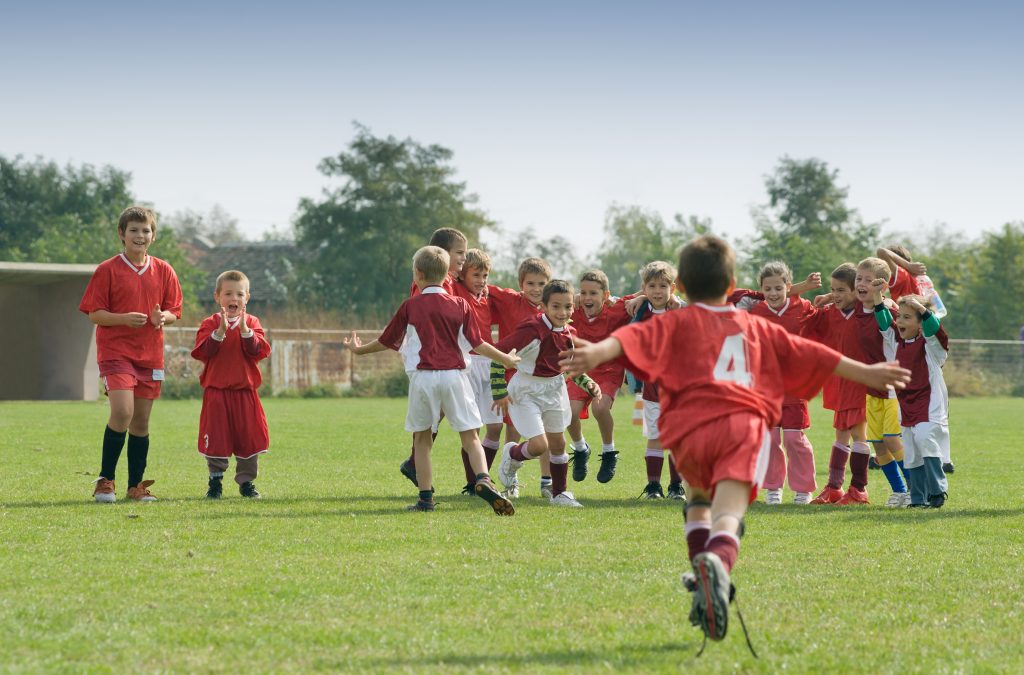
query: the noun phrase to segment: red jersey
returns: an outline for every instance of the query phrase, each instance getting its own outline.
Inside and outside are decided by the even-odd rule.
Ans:
[[[867,309],[861,305],[855,312],[855,329],[863,357],[863,362],[871,364],[887,361],[883,348],[883,338],[876,320],[873,307]],[[866,388],[867,395],[884,399],[889,398],[894,394],[887,390],[878,390]]]
[[[445,277],[440,286],[449,294],[453,294],[453,288],[457,281],[457,279],[450,271]],[[419,295],[421,291],[414,280],[411,284],[409,296],[410,298]]]
[[[498,341],[496,348],[506,353],[513,348],[517,350],[517,355],[521,360],[517,366],[518,371],[537,377],[553,377],[562,375],[559,363],[559,352],[574,349],[573,340],[576,336],[575,331],[570,324],[556,329],[545,314],[541,314],[523,321],[510,335]]]
[[[80,311],[86,314],[99,310],[115,313],[141,312],[148,316],[156,305],[180,318],[182,303],[182,292],[174,269],[163,260],[148,255],[142,267],[136,267],[123,253],[101,263],[93,273],[79,306]],[[97,362],[124,360],[142,368],[162,369],[164,362],[164,346],[163,331],[148,323],[139,329],[128,326],[96,326]]]
[[[889,291],[894,302],[904,295],[921,295],[921,290],[917,278],[901,267],[896,266],[896,271],[889,283]]]
[[[230,321],[223,340],[219,341],[212,336],[220,324],[220,314],[216,313],[203,320],[197,332],[195,345],[190,355],[204,364],[199,383],[205,388],[228,389],[257,389],[263,381],[257,362],[270,356],[271,346],[257,317],[246,313],[246,325],[253,334],[249,339],[241,337],[240,317]]]
[[[626,366],[643,379],[657,383],[661,398],[660,430],[665,447],[677,449],[682,438],[710,422],[739,413],[751,413],[763,418],[769,426],[779,426],[784,393],[803,399],[813,397],[838,364],[841,355],[826,347],[787,333],[783,328],[738,310],[731,305],[715,306],[696,303],[650,321],[632,324],[616,331],[613,335],[622,345]],[[685,354],[685,363],[674,358]]]
[[[625,309],[625,302],[635,296],[625,296],[617,300],[611,307],[604,307],[595,317],[588,317],[582,308],[575,309],[571,318],[572,326],[577,336],[584,340],[596,343],[606,338],[619,328],[629,323],[630,318]],[[620,384],[624,376],[624,368],[620,363],[610,362],[601,365],[588,373],[593,379],[609,380],[614,379],[617,374]]]
[[[460,370],[467,368],[469,351],[483,342],[467,302],[461,298],[451,296],[440,286],[428,286],[418,295],[403,302],[378,339],[380,343],[401,353],[407,373],[419,370]]]
[[[489,300],[486,293],[476,295],[469,290],[461,280],[456,280],[449,292],[454,296],[466,300],[473,316],[473,320],[485,342],[493,344],[491,325],[491,316]]]
[[[781,326],[790,334],[800,335],[802,324],[806,317],[815,311],[812,303],[798,296],[790,296],[778,310],[773,309],[767,302],[759,302],[751,307],[750,313],[755,316],[759,316],[771,322]],[[784,405],[800,404],[804,402],[802,399],[786,395]]]
[[[852,359],[863,362],[864,360],[856,330],[855,308],[846,313],[832,303],[822,308],[814,308],[807,314],[801,327],[802,336],[821,343]],[[826,382],[823,392],[823,407],[834,411],[866,408],[866,386],[837,377],[832,377]]]
[[[498,324],[498,335],[500,340],[513,333],[522,322],[543,312],[542,305],[533,303],[520,291],[488,285],[488,295],[492,322]]]
[[[634,372],[638,379],[643,380],[642,395],[642,399],[646,401],[655,402],[660,402],[658,386],[655,382],[639,376],[640,375]],[[663,315],[669,310],[665,309],[657,310],[649,307],[647,312],[641,317],[637,323],[641,323],[646,322]]]

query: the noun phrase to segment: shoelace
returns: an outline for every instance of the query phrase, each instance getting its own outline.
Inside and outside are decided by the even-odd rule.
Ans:
[[[736,613],[741,625],[748,648],[756,660],[760,658],[753,646],[750,638],[748,629],[746,625],[740,608],[738,604],[737,595],[734,586],[730,586],[730,603],[735,605]],[[696,656],[699,657],[704,653],[707,643],[707,633],[705,632],[703,636],[702,645]]]

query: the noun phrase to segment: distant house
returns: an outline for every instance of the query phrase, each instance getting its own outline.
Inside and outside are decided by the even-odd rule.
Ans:
[[[182,244],[188,259],[207,275],[201,298],[203,305],[213,309],[213,296],[217,276],[225,270],[236,269],[246,274],[250,280],[251,293],[250,306],[255,314],[269,308],[281,308],[289,301],[305,254],[291,240],[225,243],[218,245],[204,237],[197,236]]]

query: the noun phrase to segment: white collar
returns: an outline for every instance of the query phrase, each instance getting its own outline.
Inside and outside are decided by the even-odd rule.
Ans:
[[[769,305],[766,299],[765,304],[768,309],[777,316],[782,316],[787,309],[789,308],[790,304],[790,298],[787,298],[783,306],[776,310]]]
[[[564,326],[556,328],[553,325],[545,314],[540,315],[547,327],[554,332],[564,332],[566,327]]]
[[[736,311],[736,306],[727,304],[725,305],[716,305],[714,306],[705,304],[705,303],[698,302],[692,304],[694,306],[700,307],[709,311],[722,313],[723,312],[727,312]]]
[[[146,272],[151,265],[151,257],[147,253],[144,263],[141,267],[138,267],[128,259],[124,252],[123,252],[118,255],[122,260],[127,265],[140,276]]]
[[[421,290],[421,294],[425,295],[430,294],[447,294],[447,292],[442,286],[438,285],[432,285],[428,286]]]
[[[238,327],[242,317],[240,315],[232,319],[228,319],[227,323],[228,325],[228,329],[233,329]]]

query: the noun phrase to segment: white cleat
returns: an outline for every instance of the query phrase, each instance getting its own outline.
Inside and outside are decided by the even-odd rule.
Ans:
[[[908,492],[900,493],[902,498],[899,507],[902,508],[908,508],[911,503],[911,495],[908,489]]]
[[[551,505],[577,508],[583,508],[582,504],[576,500],[571,492],[564,492],[550,499]]]
[[[501,493],[506,499],[515,499],[519,498],[520,494],[518,485],[514,485]]]
[[[517,444],[510,441],[504,445],[501,461],[498,468],[498,475],[499,479],[506,488],[508,498],[512,498],[511,494],[514,488],[517,497],[518,495],[518,481],[517,472],[522,466],[523,462],[515,460],[510,456],[510,449]]]
[[[902,508],[905,499],[904,495],[909,496],[908,492],[901,493],[899,492],[892,492],[885,504],[885,506],[891,508]]]
[[[768,505],[782,505],[782,489],[770,489],[766,490],[765,503]]]
[[[793,504],[800,504],[804,505],[809,504],[813,497],[812,493],[806,492],[797,492],[794,496]]]
[[[553,495],[552,491],[552,487],[550,483],[542,483],[540,487],[540,494],[542,498],[551,499]]]

